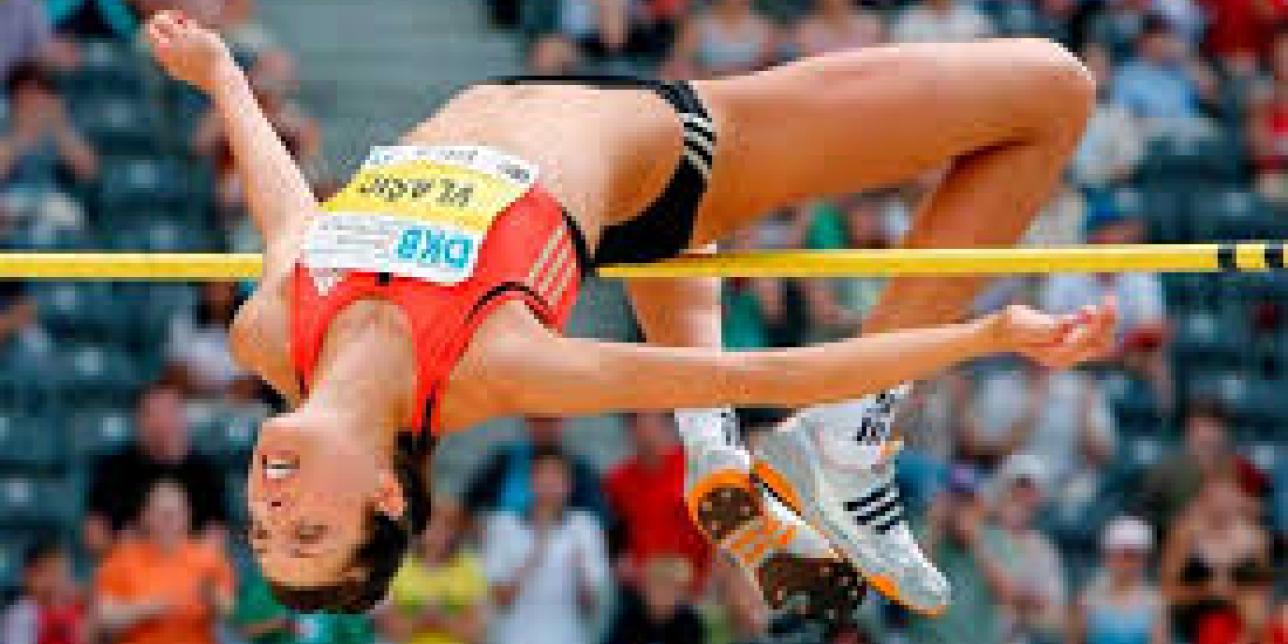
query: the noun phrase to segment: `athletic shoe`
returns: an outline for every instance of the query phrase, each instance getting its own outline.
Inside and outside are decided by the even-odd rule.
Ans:
[[[734,560],[756,580],[767,603],[775,610],[794,610],[804,615],[837,623],[849,623],[866,593],[861,576],[852,564],[835,552],[824,537],[770,495],[766,489],[754,483],[749,475],[750,457],[744,449],[726,446],[686,450],[686,503],[693,521],[712,543],[730,554]]]
[[[897,402],[907,392],[906,388],[863,399],[866,408],[857,439],[877,450],[871,465],[862,466],[838,462],[823,447],[822,432],[837,430],[798,415],[761,440],[753,470],[756,476],[793,510],[821,532],[833,546],[861,571],[868,584],[887,598],[920,613],[930,615],[942,613],[951,598],[948,581],[924,556],[906,524],[894,479],[894,458],[903,444],[889,433],[890,417]]]

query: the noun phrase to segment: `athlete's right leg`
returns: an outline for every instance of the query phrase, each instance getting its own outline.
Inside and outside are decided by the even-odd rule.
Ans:
[[[950,167],[939,188],[920,210],[906,244],[920,247],[1012,244],[1025,228],[1049,190],[1082,131],[1092,90],[1078,63],[1053,46],[1032,40],[962,45],[931,45],[879,50],[822,58],[757,76],[704,86],[723,131],[744,132],[716,163],[715,194],[699,226],[700,234],[717,236],[739,225],[748,215],[799,198],[855,190],[902,179],[944,164]],[[905,393],[899,390],[862,400],[806,409],[767,439],[756,471],[857,563],[873,585],[887,595],[922,611],[937,612],[949,598],[946,580],[925,560],[904,524],[892,480],[891,409]],[[893,282],[864,329],[878,331],[943,322],[959,316],[982,282],[976,278],[908,278]],[[720,192],[721,176],[728,180],[729,192]]]

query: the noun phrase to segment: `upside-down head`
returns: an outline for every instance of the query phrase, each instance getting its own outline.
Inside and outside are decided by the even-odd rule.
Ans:
[[[248,476],[247,494],[251,520],[248,538],[253,551],[276,598],[286,607],[303,612],[364,613],[382,600],[414,537],[424,529],[428,518],[427,455],[410,435],[400,435],[390,454],[363,442],[352,429],[335,420],[312,412],[298,411],[267,420],[263,425]]]

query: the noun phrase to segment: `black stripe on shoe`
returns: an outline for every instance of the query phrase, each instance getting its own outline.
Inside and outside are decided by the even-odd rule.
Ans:
[[[884,497],[890,489],[890,485],[888,484],[879,487],[860,498],[844,502],[844,510],[851,512],[856,512]]]

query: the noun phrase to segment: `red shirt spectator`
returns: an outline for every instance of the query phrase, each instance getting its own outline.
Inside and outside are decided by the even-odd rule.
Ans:
[[[695,589],[701,587],[710,565],[711,547],[693,525],[683,501],[683,486],[685,463],[683,452],[675,438],[674,427],[663,414],[639,414],[631,418],[631,427],[636,453],[609,471],[605,479],[604,486],[609,505],[623,525],[625,536],[625,566],[622,572],[629,582],[642,563],[657,555],[678,555],[689,561],[695,572],[693,583]]]

